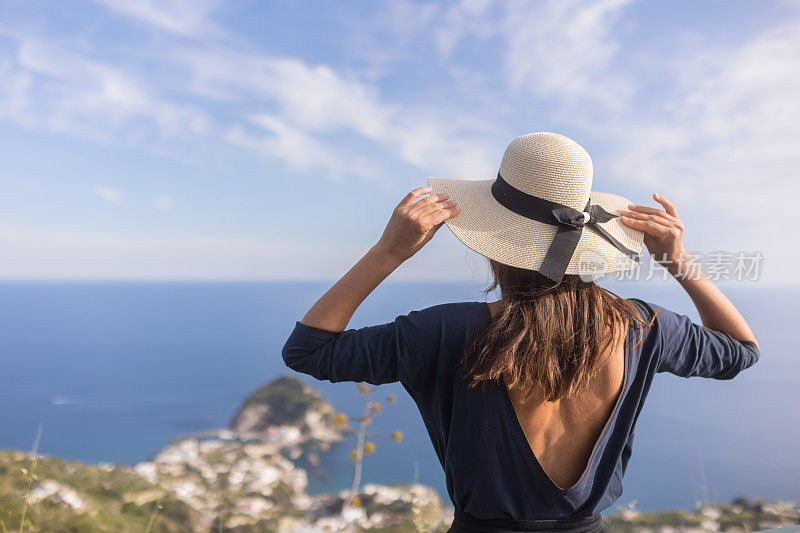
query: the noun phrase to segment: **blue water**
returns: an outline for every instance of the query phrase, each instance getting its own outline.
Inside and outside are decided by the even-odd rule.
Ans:
[[[146,459],[172,439],[189,433],[225,426],[250,391],[286,372],[279,351],[294,323],[328,286],[318,283],[0,283],[0,449],[29,449],[42,422],[41,452],[91,463],[108,461],[129,464]],[[635,501],[638,509],[692,508],[698,500],[725,502],[740,495],[800,501],[800,360],[797,349],[800,291],[796,289],[757,289],[735,286],[725,290],[744,311],[760,339],[763,360],[731,382],[658,376],[639,422],[635,446],[619,505]],[[407,438],[399,445],[377,435],[378,452],[365,463],[364,480],[379,482],[413,481],[416,463],[420,482],[435,486],[446,499],[444,477],[414,405],[399,385],[380,386],[376,397],[396,394],[398,402],[387,406],[372,428],[379,434],[400,428]],[[405,311],[447,301],[481,299],[480,287],[472,284],[386,283],[367,300],[351,322],[352,327],[389,321]],[[347,485],[352,471],[347,459],[350,443],[335,447],[311,481],[311,491],[334,491]],[[615,289],[627,296],[636,295],[697,317],[687,297],[674,285],[619,284]],[[309,379],[336,408],[353,416],[360,411],[360,398],[353,384],[319,383]]]

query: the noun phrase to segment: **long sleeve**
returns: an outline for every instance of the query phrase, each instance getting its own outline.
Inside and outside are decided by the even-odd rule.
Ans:
[[[437,362],[442,323],[439,305],[419,311],[413,311],[406,315],[398,316],[393,322],[335,333],[327,332],[307,326],[298,321],[283,348],[282,355],[287,366],[296,371],[307,374],[317,379],[334,382],[349,381],[379,384],[400,381],[409,385],[416,385],[425,380],[434,370]]]
[[[661,341],[661,351],[657,371],[670,373],[683,377],[695,376],[718,379],[731,379],[757,362],[760,356],[760,351],[755,343],[737,341],[727,334],[704,327],[693,322],[688,316],[679,314],[654,304],[648,304],[657,312],[658,329]]]

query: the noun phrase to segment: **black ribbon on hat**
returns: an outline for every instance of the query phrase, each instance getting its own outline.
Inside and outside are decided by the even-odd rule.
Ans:
[[[499,173],[491,188],[492,195],[504,207],[524,217],[558,227],[557,232],[538,271],[556,283],[561,281],[579,242],[584,227],[589,224],[620,251],[635,261],[639,262],[639,255],[626,247],[599,224],[609,221],[618,216],[605,211],[600,205],[592,204],[590,199],[583,211],[538,197],[530,195],[513,187]],[[584,213],[588,214],[588,220]]]

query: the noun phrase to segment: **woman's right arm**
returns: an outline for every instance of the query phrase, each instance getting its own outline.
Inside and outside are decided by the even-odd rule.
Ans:
[[[740,342],[751,342],[758,346],[757,340],[747,322],[735,306],[709,278],[698,268],[699,273],[697,277],[682,276],[676,278],[691,298],[697,309],[703,324],[707,328],[726,333]]]
[[[654,193],[653,198],[664,207],[664,210],[631,204],[628,211],[622,211],[621,221],[626,225],[645,232],[644,243],[651,255],[674,276],[691,298],[697,309],[704,327],[724,333],[741,342],[753,343],[758,347],[757,340],[745,319],[734,305],[702,270],[700,265],[692,261],[683,244],[684,227],[673,204],[662,196]]]

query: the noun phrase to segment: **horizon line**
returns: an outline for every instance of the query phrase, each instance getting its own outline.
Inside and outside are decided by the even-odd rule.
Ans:
[[[336,283],[337,278],[192,278],[155,277],[151,278],[145,277],[140,278],[128,277],[114,278],[108,277],[82,278],[84,277],[66,278],[45,277],[37,278],[9,277],[0,277],[0,284],[6,284],[23,283],[27,284],[40,283],[129,283],[133,284],[148,283],[180,283],[211,284],[216,283],[223,284],[274,283]],[[714,280],[716,284],[727,288],[736,286],[750,289],[767,288],[800,288],[800,283],[787,283],[760,281]],[[418,279],[404,278],[395,279],[387,278],[381,285],[388,283],[461,284],[468,284],[480,286],[487,283],[468,279],[448,279],[422,278]],[[615,280],[611,278],[600,282],[622,285],[652,285],[661,286],[673,283],[673,279],[633,280]]]

